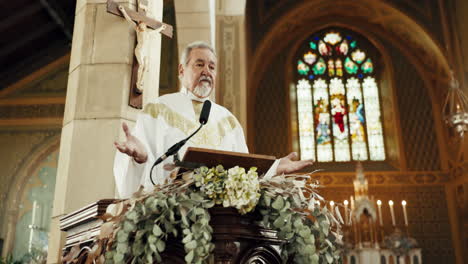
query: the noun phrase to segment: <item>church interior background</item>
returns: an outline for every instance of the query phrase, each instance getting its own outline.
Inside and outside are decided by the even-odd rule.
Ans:
[[[452,130],[445,122],[443,108],[451,83],[451,71],[464,94],[468,94],[468,34],[468,2],[463,0],[363,0],[359,1],[331,0],[296,1],[292,0],[148,0],[158,6],[163,21],[174,26],[174,38],[161,38],[156,50],[160,54],[159,63],[149,75],[158,75],[149,95],[155,96],[178,91],[177,60],[183,47],[194,40],[203,40],[214,45],[218,55],[218,80],[214,100],[234,113],[244,127],[250,152],[280,157],[297,150],[302,158],[315,158],[318,171],[311,176],[322,185],[320,193],[335,206],[348,207],[357,197],[355,180],[360,172],[365,176],[365,191],[379,216],[371,234],[357,234],[352,225],[345,225],[351,243],[378,242],[398,228],[416,240],[424,263],[468,263],[468,140]],[[117,117],[110,114],[102,121],[102,114],[116,90],[127,86],[99,80],[93,73],[96,67],[108,67],[108,71],[130,70],[135,37],[125,20],[112,19],[122,30],[113,30],[99,18],[106,16],[104,0],[58,1],[15,0],[2,2],[0,55],[0,252],[2,257],[12,256],[18,260],[31,253],[47,255],[48,263],[57,263],[62,236],[57,229],[57,220],[64,214],[100,198],[108,198],[116,193],[112,176],[113,142],[119,135],[120,119],[134,120],[135,111]],[[92,132],[82,134],[75,130],[69,135],[66,125],[97,120],[110,124],[105,138]],[[94,175],[61,177],[71,171],[93,171],[71,161],[91,159],[106,165]],[[81,78],[100,88],[87,93],[74,88]],[[93,193],[90,179],[105,183],[105,191]],[[86,145],[94,145],[99,149],[93,158],[85,154]],[[108,43],[100,53],[94,43],[104,37]],[[127,42],[116,42],[120,33],[131,36]],[[83,149],[66,147],[75,145],[75,138],[80,138]],[[125,59],[107,59],[123,52]],[[135,0],[117,1],[134,7]],[[87,107],[92,110],[81,116],[80,111]],[[59,163],[70,164],[62,170]],[[85,50],[93,50],[88,59]],[[363,104],[368,111],[361,111]]]

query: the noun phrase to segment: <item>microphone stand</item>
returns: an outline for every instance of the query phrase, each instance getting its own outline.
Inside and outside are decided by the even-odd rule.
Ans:
[[[188,140],[192,137],[203,127],[204,123],[201,123],[201,124],[198,129],[185,139],[180,141],[169,148],[167,152],[156,160],[156,161],[151,168],[150,173],[150,178],[152,185],[156,185],[153,180],[152,177],[152,172],[155,166],[162,162],[164,160],[168,157],[174,155],[175,153],[176,157],[175,160],[176,164],[181,163],[179,159],[177,154],[181,147],[185,145]]]

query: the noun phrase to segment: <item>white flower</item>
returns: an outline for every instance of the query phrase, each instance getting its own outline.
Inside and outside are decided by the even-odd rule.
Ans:
[[[237,208],[241,214],[245,214],[255,208],[260,196],[260,187],[258,179],[258,175],[256,171],[256,168],[252,168],[246,173],[244,168],[236,166],[236,167],[229,169],[227,178],[225,182],[225,198],[223,202],[223,206],[226,207],[231,206]]]

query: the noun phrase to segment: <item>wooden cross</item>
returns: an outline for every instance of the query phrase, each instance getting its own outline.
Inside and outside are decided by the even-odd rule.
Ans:
[[[138,0],[137,11],[132,10],[128,8],[118,4],[112,0],[107,0],[107,12],[121,17],[125,17],[122,11],[124,11],[129,18],[138,24],[143,23],[149,28],[156,30],[160,30],[160,33],[172,38],[173,34],[173,27],[170,25],[151,18],[147,16],[145,8],[140,8],[140,6],[147,6],[147,0]],[[132,73],[130,89],[129,102],[130,106],[138,109],[142,109],[142,91],[138,89],[137,84],[139,68],[140,66],[136,57],[135,56],[132,68]]]

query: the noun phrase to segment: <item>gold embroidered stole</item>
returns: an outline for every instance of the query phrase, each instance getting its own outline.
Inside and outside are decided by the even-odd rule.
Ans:
[[[228,116],[216,122],[209,122],[193,137],[190,140],[194,146],[209,148],[219,148],[224,137],[238,126],[238,123],[234,116]],[[174,111],[163,103],[150,103],[145,106],[143,112],[150,115],[155,119],[159,117],[161,118],[170,126],[178,129],[188,136],[198,128],[199,124],[192,121],[180,114]],[[202,104],[198,104],[194,103],[194,110],[197,116],[201,112]]]

